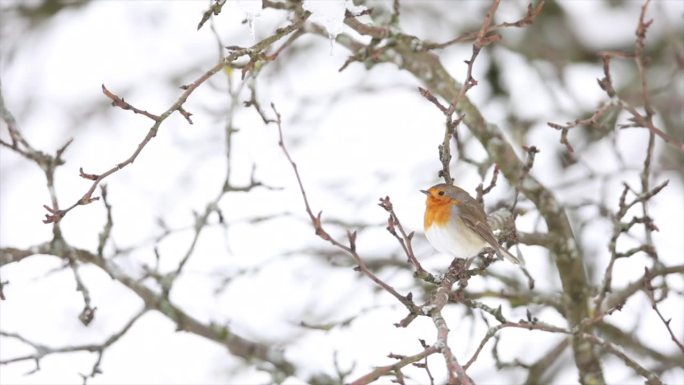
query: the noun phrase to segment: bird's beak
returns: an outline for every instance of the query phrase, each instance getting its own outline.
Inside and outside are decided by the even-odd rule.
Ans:
[[[421,192],[427,195],[429,195],[429,192],[426,190],[418,190]]]

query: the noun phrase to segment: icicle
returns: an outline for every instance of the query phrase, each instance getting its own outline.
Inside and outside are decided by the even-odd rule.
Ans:
[[[336,35],[332,33],[328,33],[328,36],[330,45],[329,52],[329,56],[333,56],[333,50],[335,43]]]
[[[347,0],[304,0],[303,7],[312,13],[310,20],[320,24],[326,29],[330,45],[329,55],[333,56],[333,48],[335,44],[335,40],[338,34],[342,33],[344,26],[344,21],[346,6],[353,4]]]
[[[251,36],[253,41],[257,40],[256,39],[255,28],[255,21],[256,17],[253,13],[249,12],[246,12],[246,17]]]
[[[250,35],[253,41],[256,41],[256,19],[260,16],[261,12],[261,1],[245,0],[238,0],[237,5],[242,12],[244,13],[245,19],[244,19],[247,24],[250,31]]]

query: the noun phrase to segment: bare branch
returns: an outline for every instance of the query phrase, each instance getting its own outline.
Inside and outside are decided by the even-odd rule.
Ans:
[[[481,30],[469,32],[458,37],[443,43],[433,43],[427,42],[423,45],[425,50],[442,49],[454,44],[478,39],[482,35],[488,35],[498,30],[510,27],[524,27],[532,24],[541,12],[546,2],[542,0],[537,2],[534,6],[530,3],[527,8],[527,12],[524,17],[514,22],[504,22],[493,26],[489,26],[485,29],[479,28]]]
[[[80,205],[86,205],[97,199],[92,196],[98,185],[106,178],[133,163],[146,146],[156,135],[163,122],[172,114],[177,111],[191,123],[190,114],[183,109],[183,105],[194,91],[207,80],[237,59],[246,55],[255,58],[274,43],[289,34],[301,28],[304,22],[311,13],[305,13],[301,19],[285,27],[277,29],[275,33],[250,47],[233,50],[230,54],[203,74],[193,82],[181,87],[183,91],[174,103],[164,112],[159,117],[133,107],[122,99],[110,92],[102,85],[103,91],[113,101],[114,105],[126,109],[130,109],[153,119],[155,122],[144,138],[138,145],[136,149],[128,158],[102,173],[93,182],[91,186],[81,198],[70,206],[61,210],[54,204],[50,207],[44,207],[50,212],[46,216],[45,223],[57,223],[70,211]]]
[[[151,119],[156,122],[160,120],[159,116],[152,114],[144,110],[139,109],[131,105],[122,98],[107,89],[103,83],[101,86],[103,94],[112,100],[112,106],[118,107],[124,110],[130,110],[137,114],[143,115]]]

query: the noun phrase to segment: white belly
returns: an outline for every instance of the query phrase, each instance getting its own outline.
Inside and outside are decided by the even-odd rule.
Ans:
[[[426,236],[433,247],[443,253],[448,254],[454,257],[467,259],[476,256],[487,244],[483,239],[465,226],[462,221],[457,219],[448,222],[447,226],[441,226],[433,225],[425,231]]]

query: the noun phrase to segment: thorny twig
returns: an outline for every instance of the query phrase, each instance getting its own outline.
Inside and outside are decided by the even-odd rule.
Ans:
[[[561,130],[561,136],[560,143],[564,145],[569,153],[573,153],[575,151],[573,146],[569,143],[568,136],[569,130],[578,126],[600,126],[600,118],[614,109],[615,105],[611,103],[606,103],[595,111],[589,118],[583,119],[577,119],[572,122],[568,122],[564,124],[560,124],[551,122],[547,122],[547,125],[557,130]]]
[[[496,185],[498,177],[500,171],[498,165],[495,165],[491,180],[488,186],[484,188],[481,182],[476,188],[477,195],[476,199],[480,204],[480,205],[484,206],[483,197],[491,191]]]
[[[453,100],[451,100],[449,106],[445,107],[426,89],[419,87],[420,94],[440,109],[446,118],[445,130],[442,142],[438,147],[440,161],[442,165],[439,175],[448,184],[453,184],[453,178],[450,173],[449,166],[451,160],[450,147],[451,138],[454,137],[456,128],[464,118],[463,114],[458,115],[455,120],[452,115],[455,113],[460,102],[468,91],[470,89],[478,84],[477,80],[473,77],[473,67],[476,59],[483,47],[492,44],[501,39],[500,35],[489,29],[500,2],[500,0],[494,0],[484,18],[483,22],[472,46],[472,53],[470,59],[465,61],[467,65],[466,78],[458,93]]]
[[[107,348],[117,342],[122,336],[126,334],[131,327],[146,313],[147,309],[143,308],[137,313],[117,332],[109,336],[105,341],[100,344],[89,344],[69,346],[54,348],[32,341],[18,334],[0,331],[0,336],[16,339],[33,348],[35,352],[31,354],[0,360],[0,365],[4,365],[16,362],[27,361],[34,361],[36,366],[26,374],[31,374],[40,370],[40,363],[41,359],[49,355],[61,353],[86,352],[94,352],[98,355],[90,373],[86,375],[82,375],[84,385],[88,378],[92,378],[101,373],[100,366],[103,355]]]
[[[138,145],[135,151],[126,159],[101,174],[89,174],[81,173],[84,178],[93,180],[91,186],[81,198],[65,209],[59,209],[54,201],[52,206],[44,206],[48,212],[43,223],[57,223],[70,211],[80,205],[86,205],[99,198],[91,196],[97,187],[104,179],[129,165],[133,163],[146,146],[156,135],[163,122],[175,112],[179,113],[191,123],[190,116],[191,114],[184,109],[183,105],[194,91],[202,84],[225,67],[231,64],[240,57],[247,56],[251,58],[250,63],[264,51],[277,41],[302,27],[304,22],[311,13],[305,13],[302,18],[283,28],[279,28],[275,34],[268,37],[248,48],[238,48],[231,50],[230,54],[203,74],[193,82],[182,86],[183,91],[174,103],[164,112],[158,116],[136,108],[132,106],[102,86],[103,91],[107,97],[113,100],[113,105],[121,108],[130,110],[144,115],[155,121],[144,138]],[[92,179],[91,175],[96,175],[96,179]],[[244,67],[243,72],[243,73],[249,67]]]
[[[312,210],[300,175],[296,164],[291,157],[284,142],[281,117],[277,111],[274,104],[270,105],[276,116],[276,124],[278,128],[279,138],[278,143],[291,166],[295,174],[302,197],[304,201],[306,212],[315,230],[315,234],[322,239],[343,250],[349,254],[357,265],[357,270],[369,278],[374,282],[396,298],[413,314],[420,314],[420,309],[413,303],[411,294],[404,296],[398,293],[393,287],[386,283],[369,270],[364,262],[356,251],[356,231],[347,231],[348,245],[343,244],[328,234],[322,226],[321,218],[322,212],[314,215]]]
[[[204,12],[200,21],[197,26],[197,30],[201,29],[204,24],[213,16],[218,16],[222,10],[222,8],[225,4],[227,0],[213,0],[213,1],[209,8]]]
[[[431,354],[438,352],[442,353],[452,384],[457,379],[464,385],[472,385],[472,381],[451,351],[447,342],[449,330],[441,312],[449,300],[451,287],[466,274],[464,260],[456,259],[452,265],[427,305],[419,307],[413,303],[411,294],[404,296],[400,295],[394,288],[373,274],[367,267],[356,251],[356,232],[347,231],[348,245],[342,244],[326,232],[321,223],[321,213],[314,215],[309,203],[303,183],[296,164],[291,157],[284,142],[281,118],[274,105],[270,104],[276,116],[275,122],[278,128],[280,146],[295,174],[305,206],[305,210],[315,230],[317,236],[349,254],[356,264],[359,271],[396,298],[409,310],[409,316],[396,325],[406,327],[417,315],[426,315],[431,318],[438,332],[437,340],[434,345],[428,347],[422,352],[410,357],[404,358],[395,364],[379,368],[353,382],[354,385],[366,384],[390,372],[395,372],[398,378],[402,376],[400,371],[402,367],[421,360]],[[412,250],[410,246],[411,235],[405,233],[394,213],[389,198],[381,199],[380,206],[390,213],[388,231],[397,237],[411,261]],[[416,259],[412,262],[418,271],[423,271]],[[397,236],[395,228],[399,229],[402,236]]]
[[[655,125],[653,118],[655,112],[651,104],[644,58],[644,49],[646,33],[653,21],[645,19],[650,0],[646,0],[642,6],[636,31],[635,49],[633,53],[628,53],[617,51],[603,51],[599,53],[603,64],[604,77],[597,80],[599,85],[613,102],[607,103],[595,111],[590,119],[580,120],[564,125],[549,123],[549,126],[562,131],[561,142],[567,146],[569,151],[572,152],[572,147],[567,141],[567,131],[574,126],[590,123],[595,124],[596,119],[606,112],[607,106],[618,107],[631,113],[630,124],[621,124],[621,128],[636,127],[643,127],[648,129],[651,135],[657,135],[664,141],[678,150],[684,152],[684,143],[669,135]],[[611,58],[626,59],[634,59],[638,72],[641,85],[641,91],[645,115],[638,111],[636,107],[619,96],[613,84],[610,67]]]
[[[414,231],[407,234],[394,211],[393,206],[388,196],[379,199],[381,203],[377,204],[389,213],[386,230],[398,240],[408,259],[408,261],[416,270],[416,275],[423,280],[430,282],[435,282],[435,277],[424,269],[415,256],[411,242],[412,242]],[[396,232],[398,228],[399,233]]]
[[[581,333],[578,337],[589,341],[593,344],[598,345],[619,358],[628,366],[641,376],[647,379],[646,384],[649,385],[661,385],[662,382],[657,374],[645,368],[625,353],[624,353],[622,349],[609,341],[590,333]]]
[[[428,42],[423,45],[424,50],[442,49],[454,44],[469,41],[476,40],[482,34],[488,35],[501,29],[512,27],[524,27],[532,24],[541,12],[546,2],[542,0],[535,5],[529,4],[527,8],[527,12],[523,18],[514,22],[504,22],[493,26],[489,26],[484,31],[481,27],[480,30],[467,33],[443,43],[430,43]]]
[[[678,347],[680,351],[684,354],[684,345],[678,339],[673,332],[670,326],[672,319],[665,319],[660,311],[657,306],[657,302],[655,298],[653,286],[651,284],[652,278],[644,280],[644,290],[650,300],[652,309],[654,310],[666,328],[669,334],[671,339]],[[647,267],[645,269],[644,277],[651,277],[651,272]]]
[[[112,106],[120,108],[124,110],[130,110],[137,114],[143,115],[151,119],[156,122],[160,120],[159,116],[152,114],[147,111],[139,109],[133,106],[127,102],[122,98],[112,92],[106,88],[104,84],[101,85],[103,94],[112,100]]]
[[[629,257],[639,252],[643,252],[650,256],[657,265],[658,256],[652,238],[652,232],[659,230],[649,214],[648,205],[649,200],[667,186],[669,181],[665,181],[654,188],[650,188],[651,164],[653,156],[656,132],[648,127],[654,113],[651,106],[647,83],[645,66],[643,62],[643,50],[646,31],[652,21],[645,21],[645,14],[649,1],[645,1],[642,7],[636,33],[634,57],[641,82],[641,89],[646,115],[642,120],[640,125],[649,129],[649,137],[646,149],[646,155],[640,175],[641,191],[637,193],[627,182],[623,183],[623,190],[620,196],[618,211],[612,216],[613,224],[613,233],[609,242],[610,260],[604,274],[600,292],[595,301],[595,320],[601,319],[605,315],[619,309],[624,305],[622,301],[613,301],[608,307],[604,306],[604,301],[611,288],[613,269],[617,259]],[[644,243],[624,252],[617,252],[618,237],[627,232],[636,224],[644,224],[645,239]],[[644,276],[645,292],[651,301],[652,307],[667,329],[673,341],[684,353],[684,348],[672,332],[669,320],[665,320],[657,307],[653,294],[653,289],[650,283],[652,279],[646,279],[650,274],[650,270],[646,268]],[[598,82],[609,95],[616,96],[610,75],[610,58],[618,55],[606,53],[604,57],[604,69],[605,77]],[[622,221],[630,209],[637,204],[641,205],[641,216],[632,218],[629,222]],[[630,192],[636,196],[629,202],[627,197]],[[633,118],[638,117],[632,112]]]

